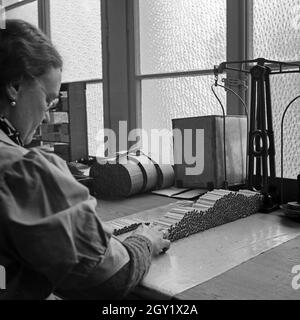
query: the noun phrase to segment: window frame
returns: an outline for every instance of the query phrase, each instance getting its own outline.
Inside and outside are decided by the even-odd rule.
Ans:
[[[226,36],[227,49],[226,56],[226,61],[236,61],[248,59],[248,44],[249,22],[249,10],[251,1],[247,0],[226,0],[227,29]],[[141,75],[139,70],[140,62],[139,52],[140,48],[139,43],[139,21],[138,17],[139,11],[139,0],[129,1],[128,14],[132,17],[133,15],[134,26],[129,26],[129,30],[135,39],[134,47],[135,49],[135,59],[134,70],[131,69],[131,73],[134,73],[135,84],[135,92],[130,94],[136,97],[135,102],[135,120],[138,128],[142,126],[141,111],[142,107],[141,98],[141,81],[147,79],[160,79],[197,76],[214,75],[214,68],[208,69],[188,70],[177,72],[171,72],[147,74]],[[227,104],[226,102],[228,115],[245,115],[244,110],[240,101],[231,93],[228,90],[226,94]],[[243,99],[247,99],[247,96],[245,92],[242,88],[233,88]],[[227,76],[235,79],[240,76],[235,73],[226,72]],[[223,61],[218,62],[222,63]]]
[[[38,26],[48,37],[50,34],[50,18],[49,1],[51,0],[23,0],[10,5],[5,7],[5,11],[9,11],[23,6],[32,2],[36,2],[37,3],[38,11]]]
[[[142,127],[142,117],[141,84],[143,79],[158,79],[191,76],[213,75],[213,69],[203,70],[194,70],[140,75],[139,25],[139,0],[101,0],[102,45],[102,58],[103,70],[102,79],[87,80],[86,83],[102,83],[103,91],[103,107],[104,127],[115,131],[118,139],[119,127],[119,121],[128,121],[128,133],[133,129]],[[226,0],[227,29],[226,40],[227,44],[226,61],[232,61],[249,60],[252,56],[253,37],[252,33],[253,11],[253,0]],[[6,7],[7,11],[34,1],[38,2],[38,16],[39,26],[47,35],[51,37],[50,22],[50,0],[24,0]],[[227,115],[245,115],[244,110],[240,101],[231,93],[227,90],[226,95]],[[244,88],[232,87],[249,104],[251,87],[245,92]],[[224,76],[235,79],[240,75],[227,71]]]
[[[103,72],[102,79],[87,80],[86,84],[98,82],[102,83],[103,93],[104,127],[112,129],[118,134],[119,120],[128,121],[128,132],[133,129],[142,127],[141,82],[145,79],[158,79],[179,77],[213,75],[213,67],[209,69],[189,70],[178,72],[171,72],[141,75],[139,68],[140,64],[139,47],[139,0],[101,0],[102,39],[102,54]],[[227,28],[227,61],[234,60],[244,60],[248,58],[248,42],[249,8],[251,1],[247,0],[226,0]],[[38,1],[38,15],[39,27],[51,38],[50,9],[50,0],[22,0],[5,8],[10,10],[33,1]],[[241,104],[231,93],[227,91],[227,114],[244,114]],[[245,99],[245,92],[241,89],[235,91]],[[235,75],[227,72],[227,76],[237,77]]]
[[[38,26],[51,40],[51,29],[50,8],[50,1],[52,0],[23,0],[10,5],[6,7],[5,6],[5,11],[13,10],[13,9],[22,7],[23,6],[27,4],[32,2],[36,2],[38,7]],[[103,80],[103,76],[102,74],[102,78],[96,78],[88,79],[77,81],[70,81],[73,83],[77,83],[84,82],[87,84],[85,85],[94,84],[101,84],[103,88],[103,84],[104,82]],[[98,0],[101,2],[101,6],[102,4],[102,0]],[[103,103],[103,105],[103,111],[105,108]],[[103,44],[103,40],[102,38],[102,42]]]

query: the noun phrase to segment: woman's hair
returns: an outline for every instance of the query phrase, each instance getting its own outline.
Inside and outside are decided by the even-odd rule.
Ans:
[[[21,79],[31,79],[45,74],[51,67],[56,68],[62,68],[62,58],[49,39],[44,33],[29,23],[21,20],[14,20],[6,19],[5,29],[0,29],[0,99],[5,93],[5,86],[8,84]]]

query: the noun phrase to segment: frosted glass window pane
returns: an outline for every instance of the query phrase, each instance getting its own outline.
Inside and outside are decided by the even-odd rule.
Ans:
[[[300,0],[253,0],[253,24],[252,28],[253,34],[253,58],[262,57],[268,59],[284,61],[300,60]],[[288,75],[271,75],[271,90],[276,153],[276,175],[280,177],[280,127],[281,119],[284,109],[293,98],[300,93],[300,74],[290,74]],[[299,131],[300,121],[299,102],[296,102],[287,113],[285,122],[284,159],[284,177],[295,179],[299,173],[300,161],[300,155],[299,151],[300,145],[300,138]]]
[[[253,0],[253,58],[262,57],[268,59],[284,61],[293,60],[300,60],[300,0]]]
[[[275,136],[276,158],[276,174],[279,178],[280,174],[280,130],[281,120],[284,110],[290,101],[295,97],[300,94],[300,74],[288,74],[286,75],[276,75],[271,78],[271,88],[273,115],[274,132]],[[285,117],[284,126],[284,177],[294,179],[299,174],[300,162],[300,102],[298,99],[290,108]]]
[[[50,0],[51,35],[52,39],[62,56],[64,61],[63,82],[79,81],[102,78],[102,60],[101,37],[101,0],[90,0],[86,1],[78,0]]]
[[[214,80],[214,76],[203,76],[199,77],[190,77],[163,79],[147,80],[142,80],[142,128],[150,135],[151,129],[163,129],[172,130],[172,119],[177,118],[210,115],[218,115],[222,114],[222,110],[211,90],[211,85]],[[168,145],[164,145],[163,151],[170,153],[171,162],[173,161],[172,150],[172,140],[170,140]],[[215,89],[224,106],[226,105],[225,93],[223,89]],[[156,161],[160,161],[158,154],[151,154]]]
[[[154,0],[140,0],[139,5],[141,74],[155,73],[177,71],[196,69],[213,69],[214,65],[226,60],[226,0]]]
[[[95,156],[100,154],[103,146],[103,142],[100,130],[104,128],[103,111],[103,88],[102,83],[97,83],[95,84],[87,84],[86,90],[87,106],[87,113],[88,135],[88,140],[89,156]]]
[[[21,19],[26,21],[32,24],[37,27],[38,27],[38,10],[37,1],[34,1],[16,8],[6,11],[6,18],[9,19]]]
[[[19,2],[22,2],[22,0],[0,0],[0,5],[2,1],[2,5],[5,7],[6,7]]]

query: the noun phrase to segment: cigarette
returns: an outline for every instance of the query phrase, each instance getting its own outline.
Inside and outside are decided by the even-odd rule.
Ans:
[[[172,223],[165,222],[160,220],[154,220],[154,224],[158,225],[156,224],[161,225],[165,227],[169,227],[172,226]]]
[[[178,208],[174,208],[169,211],[171,213],[181,214],[183,215],[191,211],[191,209],[184,209]]]

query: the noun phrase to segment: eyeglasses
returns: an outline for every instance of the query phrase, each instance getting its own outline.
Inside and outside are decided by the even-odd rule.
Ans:
[[[57,98],[55,98],[49,102],[47,102],[46,112],[51,111],[49,110],[55,109],[55,108],[57,105],[59,101],[59,100],[58,96]]]
[[[59,97],[57,97],[48,102],[47,100],[46,103],[46,109],[45,111],[47,112],[55,108],[57,105],[59,101]],[[34,79],[38,82],[39,85],[46,97],[48,97],[48,94],[46,90],[43,85],[39,79],[35,77]]]

